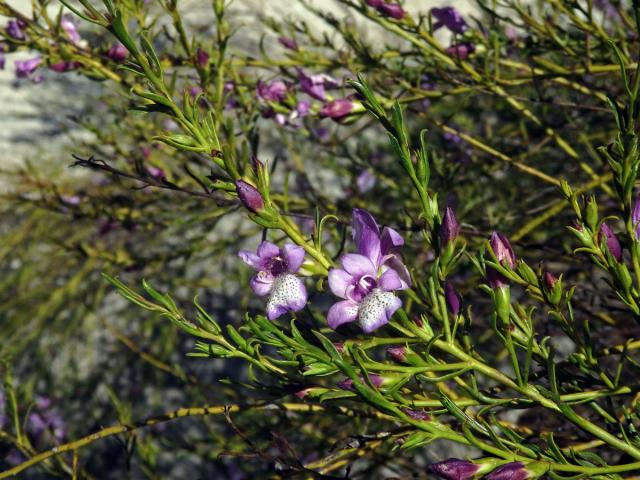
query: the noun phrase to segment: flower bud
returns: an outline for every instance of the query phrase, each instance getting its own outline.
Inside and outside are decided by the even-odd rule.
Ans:
[[[353,380],[349,379],[345,379],[337,383],[338,388],[350,391],[354,391]],[[383,383],[383,379],[380,375],[374,374],[369,374],[368,377],[372,384],[378,389]],[[364,378],[360,377],[361,380],[364,384]]]
[[[298,47],[297,42],[293,39],[286,37],[282,36],[278,38],[278,42],[286,48],[292,50],[297,51]]]
[[[460,60],[466,60],[469,56],[471,54],[475,51],[475,46],[470,43],[459,43],[461,44],[456,44],[449,47],[445,49],[445,53]]]
[[[456,318],[459,314],[461,302],[460,298],[452,284],[449,282],[445,282],[444,287],[445,298],[448,309],[451,314]]]
[[[416,420],[428,421],[432,418],[427,411],[420,409],[416,409],[406,408],[402,410],[405,414],[412,418]]]
[[[442,246],[445,246],[450,243],[455,242],[459,234],[460,226],[455,215],[454,211],[451,207],[447,207],[445,211],[440,229],[440,241]]]
[[[493,251],[496,258],[500,264],[508,268],[514,268],[516,262],[516,258],[512,248],[507,238],[500,233],[493,231],[490,241],[490,246]],[[487,273],[488,280],[492,289],[502,289],[508,286],[508,281],[501,273],[488,266]]]
[[[428,470],[430,472],[445,480],[467,480],[473,478],[480,468],[479,465],[463,460],[455,458],[449,458],[449,459],[429,465]]]
[[[403,18],[406,13],[403,9],[400,4],[383,3],[376,8],[380,13],[384,15],[398,20]]]
[[[487,480],[525,480],[531,478],[536,478],[530,476],[530,472],[525,468],[523,463],[519,462],[512,462],[501,466],[484,477]]]
[[[640,240],[640,197],[635,200],[632,212],[632,226],[634,230],[634,235],[636,240]]]
[[[250,211],[254,213],[257,213],[264,208],[264,201],[259,191],[251,185],[243,180],[236,180],[236,191],[243,205]]]
[[[405,347],[389,347],[386,351],[388,357],[395,361],[399,363],[406,363],[406,351]]]
[[[544,281],[545,285],[548,290],[552,290],[557,282],[558,278],[554,276],[554,275],[547,271],[544,275]]]
[[[597,226],[598,218],[598,206],[594,196],[590,196],[586,203],[585,210],[585,217],[586,223],[590,229],[595,230]]]
[[[342,98],[344,99],[339,99],[333,100],[323,105],[318,115],[322,118],[328,117],[338,122],[342,120],[347,117],[353,108],[353,104],[350,100]]]
[[[622,259],[622,248],[620,243],[617,237],[613,231],[606,222],[601,225],[600,230],[599,241],[602,241],[603,236],[607,248],[610,253],[614,259],[619,263]]]
[[[205,68],[208,64],[209,63],[210,55],[205,51],[201,48],[196,49],[196,59],[197,63],[201,68]]]

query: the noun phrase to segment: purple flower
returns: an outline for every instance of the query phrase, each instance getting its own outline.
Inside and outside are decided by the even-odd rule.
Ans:
[[[445,298],[448,309],[454,317],[458,316],[460,309],[461,301],[459,296],[452,284],[449,282],[445,282],[444,287]]]
[[[499,232],[494,231],[491,236],[490,245],[499,263],[509,268],[514,268],[516,261],[516,256],[507,238]],[[488,278],[491,288],[495,289],[502,288],[507,286],[507,280],[501,273],[490,267],[488,267],[487,272]]]
[[[376,178],[370,169],[366,169],[361,172],[358,176],[356,180],[357,187],[360,194],[363,194],[374,188],[376,182]]]
[[[383,3],[384,5],[384,0],[365,0],[365,3],[370,6],[376,8],[380,7]]]
[[[460,227],[455,214],[454,210],[450,207],[446,207],[439,233],[440,235],[440,242],[443,247],[450,243],[455,241],[459,235]]]
[[[16,78],[26,78],[33,74],[38,67],[42,63],[42,59],[39,57],[34,57],[34,58],[22,61],[17,60],[15,61],[16,73]]]
[[[415,409],[406,408],[402,411],[410,417],[416,420],[427,421],[431,420],[431,417],[427,411]]]
[[[525,480],[529,477],[529,473],[524,467],[523,463],[519,462],[512,462],[504,465],[500,467],[483,477],[487,480]]]
[[[640,241],[640,197],[635,202],[633,207],[632,214],[632,227],[634,228],[635,238]]]
[[[435,31],[443,26],[445,27],[454,33],[462,34],[468,27],[465,21],[456,8],[449,6],[445,7],[439,8],[432,8],[431,11],[432,16],[437,20],[433,27]]]
[[[236,191],[243,205],[251,212],[256,213],[264,208],[264,201],[262,196],[256,188],[243,180],[236,180]]]
[[[352,391],[354,390],[353,384],[353,380],[349,379],[341,380],[337,385],[340,389]],[[383,378],[376,374],[369,374],[368,377],[372,384],[378,389],[383,383]],[[360,380],[364,383],[364,378],[360,376]]]
[[[447,54],[460,60],[466,60],[469,56],[469,55],[475,51],[475,47],[473,44],[466,42],[468,43],[461,43],[452,45],[444,50]]]
[[[406,13],[403,9],[399,4],[386,3],[382,3],[376,8],[380,13],[384,15],[398,20],[403,18]]]
[[[78,68],[81,64],[76,61],[62,61],[54,64],[49,65],[49,69],[58,73],[62,73],[74,70]]]
[[[121,62],[126,59],[128,55],[128,51],[126,47],[118,42],[111,46],[107,53],[107,57],[116,62]]]
[[[201,48],[196,49],[196,61],[198,65],[202,68],[204,68],[208,65],[210,57],[210,55],[205,51]]]
[[[545,284],[546,288],[550,290],[554,287],[558,280],[557,276],[556,278],[552,273],[546,271],[543,277]]]
[[[4,70],[5,66],[5,58],[4,54],[5,50],[5,45],[1,43],[0,44],[0,70]]]
[[[599,241],[604,235],[606,246],[609,251],[616,261],[619,262],[622,260],[622,248],[619,240],[616,235],[606,222],[601,225],[599,237]]]
[[[60,26],[64,31],[67,37],[73,44],[78,45],[82,40],[80,35],[77,29],[72,17],[69,15],[63,15],[60,22]]]
[[[16,40],[25,40],[26,36],[24,32],[24,29],[26,26],[24,22],[20,20],[13,19],[8,21],[6,28],[7,35],[12,38]]]
[[[455,458],[449,458],[449,459],[429,465],[428,469],[430,473],[432,473],[446,480],[467,480],[473,478],[479,469],[479,466],[470,462]]]
[[[250,285],[255,294],[259,296],[268,296],[266,311],[269,320],[273,320],[286,313],[303,309],[307,301],[307,293],[303,281],[294,274],[300,269],[304,259],[305,253],[303,248],[292,244],[286,244],[281,248],[268,241],[262,241],[257,250],[257,254],[244,250],[239,252],[240,258],[258,272],[250,279]]]
[[[265,101],[270,102],[281,102],[286,96],[287,91],[287,87],[285,83],[279,79],[275,81],[266,83],[266,82],[259,81],[257,87],[257,94],[259,98]]]
[[[319,116],[322,118],[329,117],[338,122],[346,118],[353,109],[353,103],[349,100],[345,98],[341,99],[336,99],[324,104],[319,113]]]
[[[339,86],[339,82],[332,77],[325,74],[307,75],[302,69],[298,69],[298,78],[301,90],[305,93],[314,98],[321,101],[325,101],[326,99],[325,89],[336,88]]]
[[[341,259],[342,268],[334,268],[329,271],[328,282],[332,293],[344,300],[334,304],[328,312],[328,325],[334,329],[343,324],[357,321],[365,333],[370,333],[388,322],[392,315],[402,304],[401,300],[391,292],[408,288],[410,281],[409,274],[396,251],[398,247],[404,244],[402,237],[395,231],[387,227],[381,232],[373,217],[367,211],[355,209],[353,216],[353,238],[359,253],[345,254]]]
[[[298,46],[296,41],[293,39],[287,37],[281,36],[278,39],[279,43],[285,47],[285,48],[296,51],[298,50]]]
[[[406,348],[399,346],[397,347],[391,347],[387,348],[386,352],[389,357],[395,361],[399,363],[404,363],[406,360]]]

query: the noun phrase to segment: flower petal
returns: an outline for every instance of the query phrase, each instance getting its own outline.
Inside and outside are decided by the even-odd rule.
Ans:
[[[389,268],[381,275],[378,281],[378,284],[381,289],[388,292],[402,289],[402,281],[400,277],[397,272],[393,269]]]
[[[396,271],[402,283],[400,290],[408,289],[412,284],[411,277],[407,268],[398,254],[390,254],[383,264]]]
[[[307,291],[301,279],[291,274],[283,274],[275,278],[267,304],[267,315],[270,321],[289,311],[298,311],[303,309],[307,301]]]
[[[260,269],[261,262],[259,256],[250,251],[246,250],[241,250],[238,255],[244,262],[255,269]]]
[[[252,277],[250,281],[250,286],[253,291],[256,295],[261,297],[268,295],[272,288],[274,280],[273,276],[267,272],[261,271]]]
[[[370,333],[380,327],[387,323],[393,314],[402,304],[401,300],[390,292],[376,291],[369,295],[361,302],[358,314],[358,322],[365,333]]]
[[[359,253],[366,256],[377,264],[381,256],[380,235],[380,230],[373,216],[367,211],[360,209],[354,209],[353,214],[352,226],[353,234],[353,239]]]
[[[299,246],[292,244],[285,244],[282,249],[282,253],[283,257],[287,264],[289,274],[290,273],[296,273],[300,268],[304,260],[305,252],[303,248]]]
[[[355,283],[354,279],[347,271],[340,269],[334,268],[329,271],[328,276],[328,283],[331,290],[333,294],[341,298],[347,299],[347,288]]]
[[[257,250],[257,254],[260,258],[262,260],[274,257],[279,255],[280,251],[279,247],[271,242],[265,240],[259,245]]]
[[[397,247],[404,245],[404,240],[398,232],[393,229],[388,227],[383,227],[382,233],[380,237],[381,245],[381,253],[383,256],[388,254],[392,248]]]
[[[369,257],[359,254],[346,254],[341,258],[341,262],[345,270],[354,277],[358,278],[364,275],[376,276],[376,267]]]
[[[352,301],[346,300],[334,304],[329,311],[327,317],[329,327],[335,330],[337,328],[342,324],[352,322],[356,320],[358,316],[358,305]]]

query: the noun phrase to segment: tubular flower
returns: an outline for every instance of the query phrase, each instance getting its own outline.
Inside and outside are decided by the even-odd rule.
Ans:
[[[525,469],[524,465],[520,462],[511,462],[500,467],[485,476],[485,480],[525,480],[530,478],[530,472]]]
[[[358,253],[346,254],[341,258],[342,268],[331,269],[329,273],[329,287],[334,294],[344,300],[333,305],[328,314],[328,323],[331,328],[335,329],[342,324],[357,321],[365,333],[369,333],[387,323],[395,311],[401,306],[402,301],[391,292],[408,288],[410,281],[408,272],[396,250],[405,242],[398,233],[386,226],[381,232],[372,215],[363,210],[355,209],[353,215],[353,237]]]
[[[442,222],[440,229],[440,241],[443,246],[447,245],[451,242],[455,242],[459,234],[460,230],[460,225],[457,220],[454,210],[450,207],[446,207]]]
[[[117,42],[111,46],[107,53],[107,57],[116,62],[121,62],[126,59],[128,55],[128,51],[126,47],[121,43]]]
[[[247,264],[258,271],[250,280],[250,285],[255,294],[259,296],[268,296],[266,311],[269,320],[273,320],[286,313],[303,309],[307,301],[307,292],[303,282],[295,274],[300,268],[304,260],[305,253],[303,248],[292,244],[286,244],[281,248],[268,241],[263,241],[259,246],[256,253],[244,250],[239,252],[239,257]]]

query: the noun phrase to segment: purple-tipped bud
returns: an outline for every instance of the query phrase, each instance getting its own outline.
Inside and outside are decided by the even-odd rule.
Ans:
[[[403,9],[400,4],[383,3],[376,8],[380,13],[384,15],[398,20],[403,18],[406,13]]]
[[[632,216],[632,223],[634,230],[636,240],[640,240],[640,197],[637,198],[633,207]]]
[[[606,222],[601,225],[600,232],[600,241],[604,235],[604,237],[607,248],[616,261],[620,262],[622,259],[622,248],[619,240],[616,235]]]
[[[526,470],[523,463],[519,462],[511,462],[500,467],[483,477],[487,480],[526,480],[529,476],[529,471]]]
[[[205,68],[208,64],[209,63],[210,55],[205,51],[201,48],[196,49],[196,59],[197,63],[201,68]]]
[[[16,40],[25,40],[26,38],[24,31],[25,25],[23,21],[13,19],[8,21],[6,28],[7,35],[12,38]]]
[[[431,14],[436,20],[433,26],[435,31],[443,26],[455,33],[462,34],[467,29],[467,25],[464,19],[455,7],[447,6],[448,7],[436,8],[431,8]]]
[[[38,67],[42,62],[42,60],[39,56],[34,58],[22,61],[15,60],[16,76],[18,78],[26,78],[33,74]]]
[[[386,351],[388,357],[399,363],[404,363],[406,360],[406,351],[405,347],[389,347]]]
[[[365,0],[365,3],[370,6],[376,8],[380,7],[383,3],[384,5],[384,0]]]
[[[478,471],[480,467],[478,465],[456,458],[451,458],[440,462],[432,464],[428,467],[429,472],[434,474],[445,480],[467,480],[472,478]]]
[[[296,51],[298,50],[298,46],[297,42],[293,39],[286,37],[282,36],[278,38],[278,42],[286,48],[292,50]]]
[[[431,420],[431,417],[427,411],[415,409],[406,408],[402,411],[410,417],[417,420],[427,421]]]
[[[554,275],[547,271],[544,275],[544,282],[547,289],[550,290],[554,287],[558,280],[558,278],[554,276]]]
[[[259,191],[254,187],[248,183],[242,180],[236,180],[236,191],[243,205],[250,211],[254,213],[257,213],[264,208],[264,201]]]
[[[322,118],[329,117],[336,121],[340,121],[347,117],[353,108],[353,104],[350,100],[346,99],[337,99],[324,104],[319,113],[319,116]]]
[[[447,54],[460,60],[466,60],[469,56],[469,55],[475,51],[475,45],[468,43],[462,43],[453,45],[444,50]]]
[[[457,317],[459,314],[461,302],[460,298],[452,284],[450,282],[446,282],[444,285],[445,298],[448,309],[453,316]]]
[[[353,383],[352,379],[346,379],[341,381],[337,383],[338,388],[345,390],[352,391],[354,390]],[[368,377],[372,384],[378,389],[383,383],[382,377],[376,374],[369,374]],[[364,380],[361,376],[360,380],[364,382]]]
[[[257,87],[257,93],[258,97],[265,101],[280,102],[286,97],[287,91],[287,86],[282,80],[277,80],[269,83],[259,81]]]
[[[445,211],[440,229],[440,241],[442,246],[445,246],[451,242],[453,242],[457,239],[460,230],[460,226],[455,215],[454,211],[451,207],[447,207]]]
[[[49,65],[49,69],[58,73],[62,73],[74,70],[80,67],[81,63],[74,61],[63,61],[53,64]]]
[[[499,263],[506,267],[515,268],[516,258],[512,248],[507,238],[500,233],[494,231],[491,236],[490,245]],[[490,267],[487,270],[488,280],[492,289],[500,289],[508,286],[508,281],[502,274]]]
[[[122,44],[118,42],[113,45],[107,52],[107,57],[116,62],[121,62],[126,59],[128,55],[128,51],[126,47]]]

